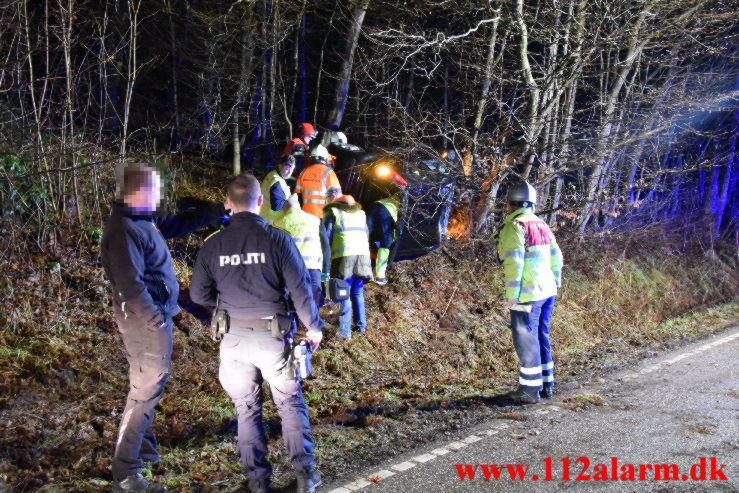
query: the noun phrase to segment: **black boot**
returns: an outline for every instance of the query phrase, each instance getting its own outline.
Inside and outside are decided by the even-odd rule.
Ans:
[[[113,493],[166,493],[167,489],[164,485],[147,481],[142,475],[141,473],[135,473],[120,481],[113,481],[112,490]]]
[[[543,398],[548,399],[552,398],[553,394],[553,383],[544,383],[543,388],[540,392],[540,396]]]
[[[317,487],[322,484],[322,480],[320,474],[314,469],[310,472],[297,472],[297,493],[313,493]]]
[[[267,479],[255,480],[257,479],[249,479],[249,482],[248,482],[251,493],[269,493],[270,491],[269,480]]]
[[[515,391],[510,392],[504,395],[504,399],[505,398],[519,404],[534,404],[540,402],[539,392],[537,388],[531,387],[519,386],[519,388]]]

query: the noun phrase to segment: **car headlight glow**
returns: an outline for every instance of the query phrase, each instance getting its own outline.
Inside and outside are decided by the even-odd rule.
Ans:
[[[389,178],[393,173],[393,169],[388,166],[384,164],[379,164],[376,168],[375,172],[378,177],[385,178]]]

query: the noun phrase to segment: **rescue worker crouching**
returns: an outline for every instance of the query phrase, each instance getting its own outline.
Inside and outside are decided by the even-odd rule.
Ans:
[[[285,204],[284,214],[274,222],[274,226],[287,232],[292,236],[308,270],[313,290],[315,303],[319,309],[323,304],[322,283],[329,280],[331,251],[327,233],[320,219],[313,215],[302,211],[296,193],[289,197]]]
[[[341,193],[341,187],[338,179],[333,169],[328,163],[330,156],[327,149],[323,146],[319,144],[311,151],[311,160],[310,164],[299,176],[296,182],[295,192],[301,195],[303,211],[314,215],[319,218],[323,218],[323,210],[327,203],[326,197],[329,192],[334,193]]]
[[[345,195],[329,194],[330,203],[325,208],[323,221],[331,242],[331,276],[345,280],[350,284],[350,298],[342,302],[337,337],[346,341],[351,338],[352,321],[360,334],[364,334],[366,327],[366,318],[363,288],[365,281],[372,280],[372,274],[367,227],[365,214],[351,195]]]
[[[252,492],[268,492],[271,470],[267,457],[267,445],[262,424],[262,381],[267,378],[271,389],[272,397],[282,421],[282,432],[292,465],[296,470],[299,492],[312,492],[322,482],[315,467],[314,443],[311,432],[307,408],[303,398],[300,378],[290,378],[288,362],[288,341],[293,331],[293,320],[289,317],[288,298],[292,301],[298,316],[307,328],[307,339],[315,349],[322,338],[323,323],[319,317],[305,264],[294,242],[286,232],[270,226],[257,214],[263,202],[258,181],[251,175],[239,175],[229,186],[227,203],[234,213],[229,226],[209,238],[200,250],[194,266],[190,291],[193,301],[206,306],[216,306],[227,311],[230,328],[221,341],[219,380],[233,401],[238,415],[238,449]]]
[[[387,284],[386,272],[388,265],[390,254],[397,237],[397,226],[399,207],[399,200],[397,194],[393,196],[373,202],[367,217],[367,223],[370,241],[378,246],[375,267],[375,283],[379,285],[383,285]]]
[[[128,362],[130,386],[118,433],[114,457],[112,462],[113,492],[166,492],[165,486],[147,481],[140,472],[145,463],[157,463],[161,461],[152,427],[156,406],[163,394],[171,365],[172,347],[172,317],[180,311],[178,304],[179,287],[166,239],[181,236],[208,224],[217,223],[225,213],[224,203],[205,203],[196,210],[171,216],[158,215],[162,192],[161,177],[155,167],[139,163],[125,166],[119,179],[120,200],[114,203],[103,233],[101,248],[102,264],[113,291],[113,311],[125,349]]]
[[[294,156],[289,155],[284,157],[281,163],[277,165],[277,169],[271,171],[266,175],[261,184],[261,193],[264,198],[259,214],[271,223],[281,216],[286,201],[290,194],[290,188],[286,181],[292,174],[295,169],[296,160]]]
[[[550,324],[558,289],[561,285],[562,255],[555,238],[548,225],[532,212],[536,201],[536,193],[533,187],[525,182],[518,182],[509,189],[507,200],[507,216],[498,238],[498,255],[503,262],[505,277],[505,293],[506,303],[510,310],[512,334],[515,348],[520,362],[519,387],[505,396],[517,403],[538,403],[541,396],[547,398],[552,397],[554,382],[554,366],[550,343]]]

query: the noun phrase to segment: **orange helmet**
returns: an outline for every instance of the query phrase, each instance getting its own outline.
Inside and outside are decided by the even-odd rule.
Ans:
[[[314,138],[317,133],[313,125],[309,123],[303,122],[298,128],[298,133],[300,137],[310,136]]]

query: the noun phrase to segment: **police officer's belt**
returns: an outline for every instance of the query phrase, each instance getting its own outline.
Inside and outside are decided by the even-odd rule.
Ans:
[[[231,328],[246,328],[257,329],[270,330],[272,321],[272,319],[244,319],[230,317],[230,324]]]

